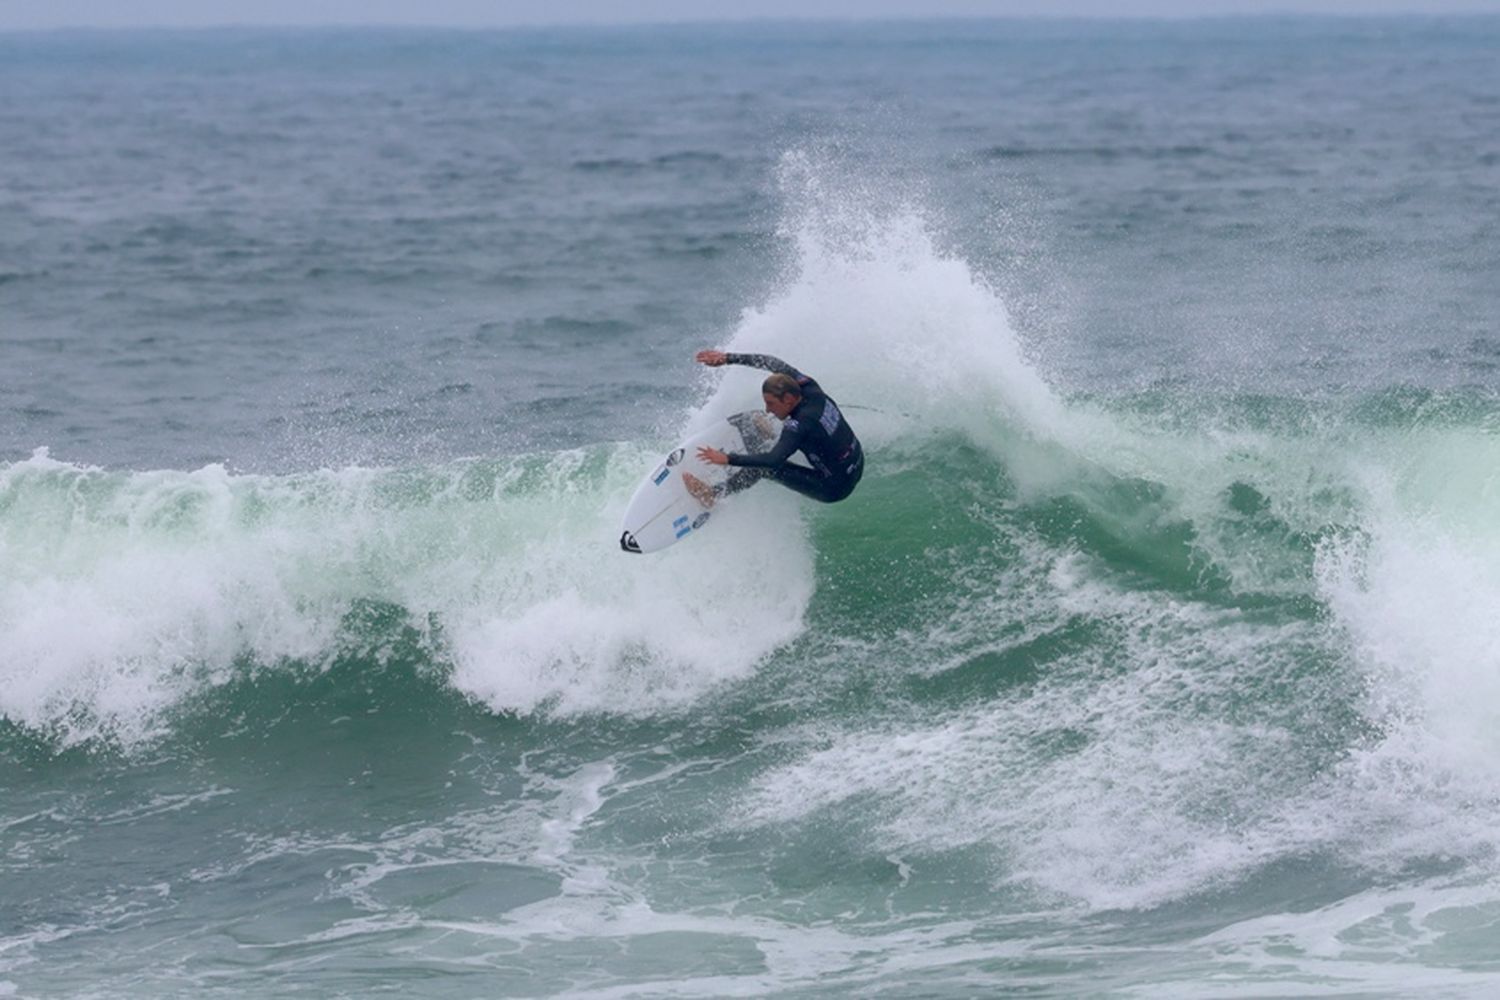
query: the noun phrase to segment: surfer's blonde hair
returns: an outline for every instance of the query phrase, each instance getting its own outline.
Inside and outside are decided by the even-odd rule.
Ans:
[[[802,388],[795,378],[785,373],[775,373],[770,375],[763,381],[762,388],[763,394],[771,395],[779,399],[784,398],[788,395],[802,396]]]

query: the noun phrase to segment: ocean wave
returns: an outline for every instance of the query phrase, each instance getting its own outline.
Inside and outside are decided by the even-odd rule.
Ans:
[[[232,682],[248,668],[316,670],[360,638],[357,608],[374,604],[400,608],[405,624],[426,636],[457,689],[501,712],[632,710],[668,705],[745,670],[796,630],[810,578],[805,558],[780,556],[780,573],[789,585],[771,594],[753,584],[768,569],[753,552],[729,559],[737,533],[763,534],[777,506],[751,507],[702,544],[684,548],[664,582],[657,567],[623,558],[616,547],[618,521],[631,487],[651,453],[635,446],[603,446],[587,451],[451,464],[425,469],[341,469],[286,477],[239,475],[217,466],[190,472],[115,472],[60,463],[42,452],[0,470],[0,542],[7,566],[0,593],[0,670],[5,674],[0,709],[14,725],[53,733],[64,744],[103,736],[130,743],[159,735],[174,706],[205,688]]]
[[[268,690],[329,722],[365,700],[429,703],[417,727],[464,703],[491,715],[552,724],[602,717],[644,724],[695,711],[734,726],[760,726],[780,750],[757,767],[729,821],[792,831],[832,816],[851,848],[914,856],[965,849],[993,852],[999,880],[1100,909],[1153,906],[1258,875],[1286,859],[1329,851],[1351,863],[1390,867],[1497,854],[1500,778],[1494,762],[1497,578],[1494,407],[1481,395],[1384,392],[1357,399],[1214,398],[1181,390],[1152,397],[1067,399],[1047,385],[993,289],[934,245],[918,213],[871,213],[793,161],[787,169],[817,210],[788,224],[799,265],[785,288],[741,316],[722,346],[779,354],[811,373],[846,406],[870,453],[868,476],[850,502],[824,509],[767,486],[737,499],[702,537],[649,559],[616,551],[617,522],[636,481],[670,440],[755,398],[755,371],[725,369],[657,440],[393,469],[348,468],[285,476],[84,468],[39,453],[0,470],[0,709],[13,737],[53,746],[150,743],[227,715],[255,727]]]

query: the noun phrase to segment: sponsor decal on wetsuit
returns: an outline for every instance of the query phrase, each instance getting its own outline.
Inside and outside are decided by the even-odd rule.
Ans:
[[[831,436],[837,429],[841,420],[840,412],[832,400],[828,400],[825,404],[824,411],[820,419],[820,424],[825,432]]]

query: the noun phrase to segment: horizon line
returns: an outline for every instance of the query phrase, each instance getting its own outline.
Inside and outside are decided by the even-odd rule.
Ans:
[[[933,23],[959,22],[978,23],[1037,22],[1066,23],[1091,22],[1099,23],[1194,22],[1255,20],[1336,20],[1341,21],[1417,19],[1423,20],[1500,18],[1500,11],[1434,11],[1419,8],[1397,11],[1255,11],[1208,13],[1010,14],[890,14],[875,16],[847,15],[758,15],[591,21],[542,21],[445,23],[417,21],[250,22],[236,21],[197,24],[150,23],[130,25],[84,23],[46,26],[0,26],[0,35],[90,33],[257,31],[400,30],[470,32],[637,29],[750,25],[811,25]]]

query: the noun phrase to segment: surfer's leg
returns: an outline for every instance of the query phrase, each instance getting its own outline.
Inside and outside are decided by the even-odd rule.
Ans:
[[[812,499],[825,503],[840,499],[847,495],[841,484],[836,484],[828,477],[823,476],[811,469],[794,465],[784,465],[767,471],[766,475],[782,485]]]
[[[766,470],[756,467],[738,467],[727,477],[724,482],[715,487],[715,493],[720,496],[728,496],[742,491],[752,486],[767,474]]]
[[[851,480],[823,476],[814,470],[798,465],[784,465],[774,468],[740,467],[730,474],[724,482],[711,486],[686,473],[682,476],[689,489],[705,507],[710,507],[716,499],[743,491],[763,479],[771,479],[800,494],[823,503],[831,503],[845,499],[852,491],[858,477]]]

